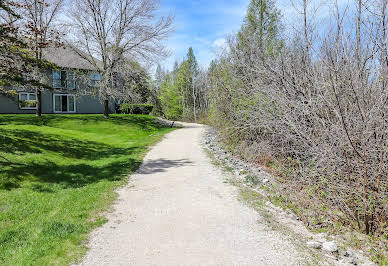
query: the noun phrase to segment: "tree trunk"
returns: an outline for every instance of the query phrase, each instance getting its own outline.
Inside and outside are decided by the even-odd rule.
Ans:
[[[104,116],[105,118],[109,118],[109,101],[110,100],[106,99],[104,101]]]
[[[309,60],[309,40],[308,33],[307,16],[307,0],[304,0],[303,3],[303,7],[304,25],[304,29],[305,47],[305,62],[307,63]]]
[[[37,98],[36,115],[37,117],[41,117],[42,111],[42,93],[39,87],[38,89],[37,87],[36,92]]]

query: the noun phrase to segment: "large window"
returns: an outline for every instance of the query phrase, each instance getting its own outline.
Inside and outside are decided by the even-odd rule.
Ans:
[[[53,87],[56,88],[60,88],[75,89],[76,87],[76,82],[75,73],[71,71],[63,70],[59,71],[57,70],[53,70]]]
[[[54,94],[53,98],[54,104],[54,112],[57,113],[72,113],[76,112],[76,106],[75,95],[67,94]]]
[[[24,93],[19,93],[19,105],[20,109],[36,109],[37,107],[37,98],[36,93],[26,93],[22,92]]]

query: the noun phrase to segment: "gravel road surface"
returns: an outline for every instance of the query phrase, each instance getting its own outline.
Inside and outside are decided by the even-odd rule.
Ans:
[[[184,128],[176,130],[168,135],[159,143],[153,147],[145,158],[144,163],[138,171],[131,177],[128,185],[118,191],[119,196],[113,207],[114,211],[106,216],[110,220],[91,234],[88,245],[90,249],[80,265],[297,265],[304,264],[303,256],[284,235],[268,228],[258,213],[238,200],[238,191],[234,186],[225,183],[222,171],[213,165],[201,146],[201,139],[205,131],[204,126],[193,124],[185,124]]]

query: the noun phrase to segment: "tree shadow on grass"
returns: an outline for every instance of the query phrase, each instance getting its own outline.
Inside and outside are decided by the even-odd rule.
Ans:
[[[85,124],[97,123],[102,122],[111,123],[114,125],[120,125],[135,126],[140,128],[143,130],[151,130],[163,128],[167,128],[168,126],[162,124],[153,119],[149,116],[139,115],[111,115],[108,120],[101,115],[44,115],[41,117],[36,117],[33,115],[5,115],[0,117],[0,124],[4,125],[11,124],[27,125],[46,126],[51,126],[57,122],[66,121],[73,121],[79,123],[80,125]]]
[[[5,180],[22,181],[27,176],[35,176],[34,181],[59,184],[65,188],[77,188],[81,187],[104,180],[113,181],[118,181],[125,177],[125,175],[135,171],[141,165],[141,160],[129,159],[124,160],[118,161],[100,166],[94,166],[86,164],[58,165],[57,163],[47,160],[43,162],[31,162],[21,165],[14,165],[13,167],[3,168],[0,169],[0,174]],[[4,187],[6,189],[16,188],[17,184],[14,185],[16,186]]]
[[[0,127],[0,189],[11,189],[20,187],[22,182],[27,179],[49,183],[58,183],[66,187],[81,187],[98,181],[104,179],[112,181],[121,179],[123,175],[134,171],[140,166],[140,161],[133,159],[127,159],[131,154],[140,152],[144,149],[138,146],[126,148],[115,147],[104,143],[81,140],[61,135],[49,134],[43,134],[38,132],[16,129],[4,129]],[[53,152],[60,155],[65,158],[72,158],[75,160],[69,165],[60,164],[60,162],[50,158],[50,155],[46,152]],[[38,160],[11,160],[8,155],[28,156],[45,153],[42,157],[36,157]],[[111,163],[104,164],[104,158],[110,158]],[[101,166],[94,166],[93,162],[98,160]],[[88,162],[81,162],[77,164],[77,159],[87,160]],[[126,159],[121,159],[124,155]]]
[[[54,134],[43,134],[38,132],[25,130],[13,129],[4,129],[0,128],[0,151],[9,154],[41,153],[43,151],[49,151],[57,153],[64,157],[93,160],[109,157],[119,154],[120,155],[125,154],[129,152],[128,148],[120,148],[97,142],[81,140]]]

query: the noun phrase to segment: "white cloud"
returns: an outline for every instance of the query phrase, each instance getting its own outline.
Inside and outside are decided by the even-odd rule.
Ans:
[[[160,62],[164,67],[171,70],[175,60],[181,61],[186,55],[189,47],[193,47],[195,54],[200,65],[206,67],[216,55],[215,54],[226,48],[226,43],[225,36],[239,29],[245,15],[246,8],[250,0],[235,0],[231,1],[219,0],[193,0],[187,1],[183,4],[180,0],[162,0],[164,6],[164,10],[174,10],[175,15],[175,22],[176,30],[165,43],[171,52],[171,56]]]
[[[217,39],[213,42],[212,47],[216,48],[221,49],[225,48],[226,44],[226,39],[224,38],[219,38]]]

